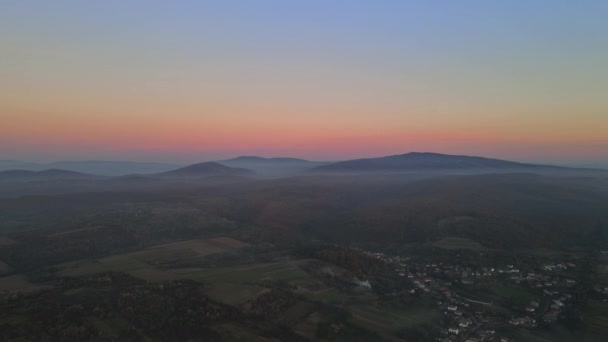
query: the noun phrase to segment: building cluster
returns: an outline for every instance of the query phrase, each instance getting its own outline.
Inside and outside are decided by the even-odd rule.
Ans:
[[[554,263],[534,266],[524,265],[525,271],[514,265],[497,265],[493,267],[472,267],[442,262],[430,263],[413,262],[409,257],[396,256],[364,251],[366,253],[391,265],[398,276],[404,279],[404,289],[392,295],[419,296],[428,296],[434,299],[443,313],[443,317],[440,329],[439,341],[509,341],[508,337],[500,336],[493,330],[487,328],[501,323],[523,328],[535,328],[540,324],[551,324],[558,320],[570,308],[574,298],[572,293],[577,281],[572,279],[570,271],[576,267],[575,262]],[[497,283],[508,284],[515,287],[527,288],[529,292],[538,294],[538,298],[522,306],[514,306],[502,303],[487,302],[477,299],[466,298],[462,291],[456,289],[457,285],[476,285],[480,283],[491,284]],[[490,314],[491,310],[484,310],[484,308],[495,308],[503,305],[514,314],[510,318]]]

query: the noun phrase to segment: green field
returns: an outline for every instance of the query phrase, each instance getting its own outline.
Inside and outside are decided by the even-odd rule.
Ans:
[[[178,242],[151,247],[140,251],[130,253],[114,255],[96,260],[89,260],[66,263],[58,266],[60,270],[60,274],[66,276],[78,276],[108,271],[116,271],[128,273],[136,277],[151,281],[162,281],[180,278],[172,274],[157,270],[157,266],[171,264],[181,260],[203,257],[209,255],[242,248],[249,245],[240,241],[224,237],[219,238],[187,240]]]
[[[314,312],[293,326],[292,325],[292,329],[298,334],[307,338],[311,340],[315,340],[318,329],[318,325],[323,320],[319,312]]]
[[[440,312],[434,308],[413,306],[411,307],[395,307],[387,305],[365,305],[362,304],[349,306],[348,309],[352,314],[352,322],[369,330],[377,332],[380,335],[392,335],[401,329],[414,326],[420,324],[437,322],[440,318]]]
[[[27,280],[24,276],[20,275],[13,275],[5,277],[0,277],[0,292],[7,291],[20,291],[25,292],[34,291],[46,288],[47,286],[43,286],[34,284]]]
[[[0,275],[7,272],[11,270],[10,266],[5,263],[1,261],[0,262]]]
[[[16,243],[15,241],[9,238],[2,236],[0,236],[0,246],[8,246],[13,244]]]
[[[288,261],[286,262],[265,263],[244,265],[230,267],[177,269],[169,271],[178,274],[182,277],[201,282],[205,284],[227,283],[248,284],[256,284],[266,282],[284,281],[289,282],[296,282],[312,278],[309,274],[301,270],[297,265],[300,261]]]
[[[318,301],[327,304],[348,304],[351,300],[351,296],[345,293],[333,288],[326,288],[326,289],[312,293],[307,294],[307,298],[314,301]]]
[[[537,296],[530,292],[526,289],[521,287],[514,286],[501,284],[495,284],[491,289],[492,292],[498,296],[509,300],[517,302],[521,304],[526,304],[532,301],[538,300]]]
[[[584,313],[585,323],[585,329],[587,333],[593,336],[608,336],[608,302],[604,302],[597,300],[589,300],[586,309]]]
[[[207,295],[214,300],[230,305],[240,305],[256,297],[264,288],[260,286],[252,285],[246,285],[230,283],[217,283],[209,286],[205,286],[204,290]]]
[[[59,266],[61,276],[79,276],[109,271],[124,272],[138,278],[153,282],[160,282],[181,279],[189,279],[203,283],[207,294],[212,298],[224,303],[232,305],[238,305],[254,298],[264,288],[266,284],[278,281],[284,281],[294,285],[310,283],[316,281],[309,274],[301,270],[297,265],[307,260],[301,260],[267,263],[250,264],[228,267],[160,269],[154,263],[164,256],[168,258],[189,253],[190,249],[179,249],[173,248],[158,248],[132,253],[117,255],[95,260],[89,260],[66,263]]]
[[[453,237],[449,237],[435,242],[432,245],[439,248],[451,250],[460,249],[479,250],[483,250],[488,249],[477,242],[470,239]]]

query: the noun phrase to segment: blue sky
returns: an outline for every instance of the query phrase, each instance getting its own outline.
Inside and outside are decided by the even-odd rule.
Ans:
[[[0,154],[13,158],[78,158],[84,155],[123,158],[193,158],[257,153],[269,155],[288,153],[307,157],[330,158],[373,155],[420,149],[442,152],[481,154],[527,160],[590,161],[608,159],[608,153],[603,147],[608,141],[608,102],[604,93],[608,86],[608,3],[604,1],[172,1],[19,1],[0,3],[0,47],[4,57],[0,64],[0,114],[5,118]],[[337,146],[317,152],[322,146]]]

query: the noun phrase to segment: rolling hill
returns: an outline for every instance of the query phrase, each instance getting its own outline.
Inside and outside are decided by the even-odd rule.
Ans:
[[[242,156],[231,159],[221,160],[217,162],[231,167],[244,168],[254,170],[257,174],[269,176],[280,176],[291,175],[305,172],[312,168],[327,164],[326,162],[311,161],[302,159],[285,157],[266,158],[257,156]]]
[[[267,158],[256,156],[240,156],[235,158],[225,160],[217,161],[220,163],[234,163],[245,162],[268,163],[311,163],[311,161],[306,160],[297,158],[285,157],[279,157]]]
[[[448,155],[444,154],[421,152],[412,152],[405,154],[374,158],[359,159],[344,161],[318,166],[312,169],[313,172],[362,172],[403,171],[454,170],[478,170],[482,169],[491,170],[520,170],[545,169],[563,169],[555,166],[529,164],[474,156]]]
[[[191,165],[181,168],[157,174],[157,176],[166,177],[189,177],[212,176],[220,175],[225,176],[241,176],[252,175],[255,173],[250,170],[242,168],[235,168],[223,165],[216,162],[204,162]]]
[[[41,171],[49,169],[58,169],[98,175],[111,176],[118,176],[130,174],[155,173],[168,171],[180,167],[181,165],[170,164],[157,162],[112,161],[98,160],[68,161],[60,161],[49,163],[38,163],[15,160],[0,160],[0,171],[13,170]]]
[[[0,180],[6,180],[10,181],[19,180],[45,180],[68,179],[89,179],[98,178],[99,176],[72,171],[65,170],[59,169],[48,169],[40,171],[20,170],[12,170],[0,171]]]

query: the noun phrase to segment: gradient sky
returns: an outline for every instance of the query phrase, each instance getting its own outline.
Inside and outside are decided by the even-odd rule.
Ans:
[[[114,0],[92,1],[3,0],[0,4],[0,158],[42,161],[65,159],[120,159],[186,162],[249,154],[268,156],[284,155],[327,160],[422,151],[480,155],[518,160],[560,163],[608,163],[608,1],[536,0],[382,1],[328,0],[154,1]]]

